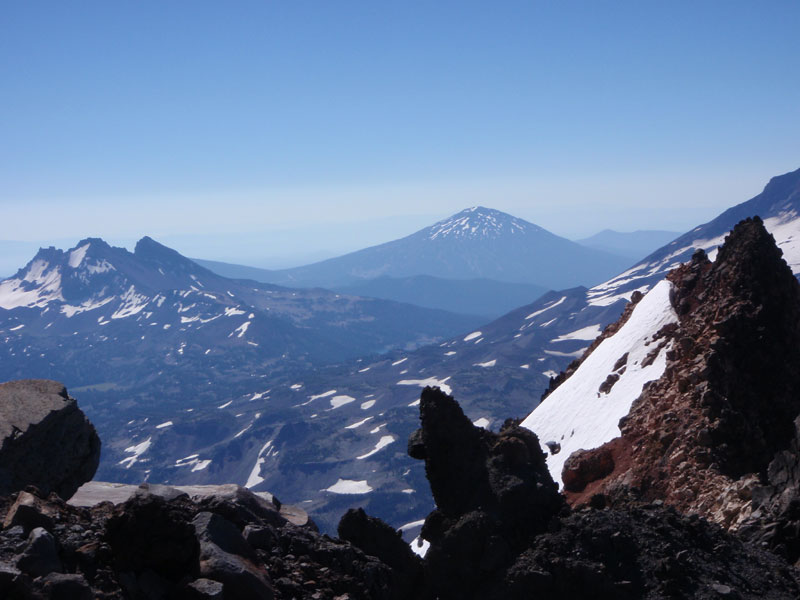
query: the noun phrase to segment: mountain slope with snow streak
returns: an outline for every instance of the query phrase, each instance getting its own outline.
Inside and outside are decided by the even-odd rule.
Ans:
[[[475,319],[386,301],[353,297],[318,289],[298,290],[222,278],[150,239],[141,239],[133,253],[90,237],[68,250],[44,249],[24,268],[0,285],[0,380],[43,378],[64,381],[81,399],[81,404],[99,431],[105,445],[99,473],[113,481],[140,482],[160,473],[160,479],[196,483],[247,482],[258,460],[273,461],[277,451],[252,437],[263,421],[281,422],[283,408],[295,415],[296,394],[289,388],[285,408],[270,402],[269,381],[317,366],[364,354],[377,355],[394,347],[411,347],[475,328]],[[352,396],[343,393],[331,400],[336,412],[349,410]],[[356,457],[374,449],[380,436],[353,451]],[[237,401],[244,395],[249,399],[245,409]]]
[[[587,293],[588,304],[595,306],[607,306],[623,299],[628,299],[634,290],[646,291],[665,276],[667,272],[688,261],[696,250],[702,249],[713,259],[716,250],[723,242],[727,234],[738,222],[747,217],[758,216],[763,220],[766,228],[774,237],[778,246],[783,252],[784,258],[795,274],[800,273],[800,169],[771,179],[760,194],[749,200],[727,210],[711,221],[695,228],[654,252],[631,268],[603,283],[590,288]]]
[[[547,456],[548,467],[554,480],[560,482],[564,462],[575,450],[595,448],[620,435],[619,420],[629,412],[632,403],[638,397],[646,383],[662,377],[666,364],[666,354],[670,347],[657,344],[656,335],[664,326],[677,322],[677,316],[670,303],[671,284],[665,280],[658,283],[635,307],[626,323],[613,335],[604,339],[582,363],[574,373],[552,393],[521,423],[536,433]],[[547,446],[550,441],[560,445],[560,451],[554,454]],[[606,381],[611,383],[610,389],[603,389]]]
[[[469,328],[476,319],[389,302],[347,296],[321,290],[293,290],[267,284],[228,280],[215,274],[145,236],[131,253],[94,238],[84,240],[71,250],[44,249],[16,275],[0,282],[0,336],[5,335],[7,357],[0,369],[0,377],[13,377],[14,364],[19,362],[19,355],[35,351],[55,367],[62,358],[48,351],[57,335],[69,335],[91,345],[104,345],[113,353],[109,340],[131,342],[137,338],[168,346],[158,353],[169,354],[169,348],[185,348],[187,353],[201,349],[215,355],[226,347],[259,348],[255,354],[265,358],[309,358],[317,362],[384,351],[392,347],[413,345]],[[95,382],[71,380],[68,376],[58,378],[79,386]],[[20,364],[20,371],[31,368],[30,363]]]

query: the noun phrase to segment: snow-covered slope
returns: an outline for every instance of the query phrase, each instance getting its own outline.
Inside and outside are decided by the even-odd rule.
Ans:
[[[617,422],[629,412],[632,403],[640,394],[645,383],[659,378],[664,372],[669,344],[661,346],[656,338],[657,332],[666,325],[677,322],[677,316],[670,303],[670,283],[663,279],[637,304],[629,318],[619,331],[602,341],[583,362],[576,372],[550,394],[521,424],[538,434],[553,479],[559,483],[564,462],[574,450],[595,448],[621,434]],[[550,441],[560,445],[560,451],[554,454],[547,445]]]
[[[653,339],[659,328],[678,319],[669,303],[669,282],[663,279],[666,273],[688,260],[697,249],[704,249],[712,260],[731,228],[742,218],[760,215],[796,276],[800,271],[800,170],[772,179],[759,196],[728,210],[712,221],[685,234],[623,273],[586,291],[587,304],[580,312],[590,312],[628,300],[635,291],[648,292],[620,331],[603,341],[569,378],[551,394],[524,420],[523,425],[535,431],[543,444],[553,441],[562,446],[556,455],[543,446],[554,481],[560,481],[563,464],[572,452],[579,449],[593,449],[619,435],[618,420],[627,414],[633,401],[639,396],[645,383],[659,378],[664,371],[666,349],[656,345],[657,354],[647,368],[642,368],[642,357],[653,351]],[[620,376],[607,394],[598,389],[614,373]],[[623,372],[621,357],[628,352]]]
[[[711,221],[695,228],[651,254],[631,268],[603,283],[595,286],[586,293],[591,305],[607,305],[623,298],[629,298],[634,290],[646,291],[665,276],[667,272],[687,261],[697,249],[702,249],[713,259],[715,249],[722,244],[726,235],[740,220],[757,215],[762,218],[767,229],[774,237],[786,261],[795,273],[800,272],[800,169],[771,179],[760,194],[749,200],[727,210]]]

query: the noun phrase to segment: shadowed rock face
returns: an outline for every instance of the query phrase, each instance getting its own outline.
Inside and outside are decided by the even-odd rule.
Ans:
[[[93,426],[78,407],[76,401],[68,396],[66,389],[61,383],[45,380],[23,380],[0,384],[0,470],[0,495],[6,495],[34,484],[44,495],[54,492],[65,498],[72,496],[78,487],[92,478],[99,464],[100,441]]]
[[[419,597],[422,592],[423,582],[422,562],[411,550],[410,546],[402,540],[400,531],[396,530],[381,520],[367,515],[362,508],[348,510],[340,521],[338,528],[339,537],[359,548],[367,554],[378,558],[392,569],[394,597],[398,600]]]
[[[716,598],[730,594],[738,598],[795,598],[800,591],[797,572],[777,556],[747,544],[701,518],[684,516],[660,502],[649,504],[633,499],[607,509],[600,495],[591,506],[572,513],[552,482],[535,434],[509,420],[497,434],[475,427],[464,417],[455,401],[437,388],[423,390],[420,407],[422,429],[412,434],[409,449],[415,457],[423,457],[435,499],[442,504],[427,517],[421,535],[431,543],[424,560],[425,586],[422,598],[500,600],[551,597],[582,599],[611,599]]]
[[[421,535],[432,543],[426,555],[426,568],[432,593],[450,598],[466,597],[495,584],[495,580],[535,535],[543,532],[565,504],[547,469],[536,435],[509,420],[498,434],[473,426],[454,399],[437,388],[425,388],[422,393],[420,407],[421,431],[412,435],[414,456],[424,456],[426,472],[437,507],[426,519]]]

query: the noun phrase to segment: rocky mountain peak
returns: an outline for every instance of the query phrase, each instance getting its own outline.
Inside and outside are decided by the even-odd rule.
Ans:
[[[800,411],[800,329],[800,287],[759,218],[743,220],[731,231],[713,263],[701,250],[695,253],[691,261],[671,272],[668,278],[673,284],[671,300],[679,321],[666,335],[671,345],[663,375],[648,385],[620,423],[622,436],[570,460],[564,468],[582,480],[570,496],[571,503],[581,503],[600,491],[610,498],[626,497],[631,492],[667,502],[681,510],[695,512],[734,530],[751,515],[753,490],[766,483],[769,464],[790,446],[795,434],[793,422]],[[611,467],[600,472],[586,467],[602,456]]]

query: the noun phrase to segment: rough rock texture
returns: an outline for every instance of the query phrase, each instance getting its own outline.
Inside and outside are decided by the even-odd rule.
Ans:
[[[636,305],[641,301],[644,296],[640,291],[637,290],[632,293],[630,301],[626,306],[623,313],[617,321],[607,325],[598,337],[594,340],[580,357],[572,361],[565,370],[561,372],[555,377],[551,377],[548,387],[542,395],[539,402],[541,402],[565,381],[574,374],[581,365],[601,343],[605,339],[614,335],[630,318]],[[615,370],[624,366],[624,361],[620,364],[615,366]]]
[[[79,409],[75,400],[69,397],[63,384],[48,380],[23,380],[0,384],[0,495],[7,495],[34,484],[44,495],[54,492],[68,499],[79,486],[92,478],[99,464],[100,452],[100,441],[93,426]]]
[[[767,483],[754,486],[751,493],[751,513],[739,527],[738,534],[743,538],[761,547],[765,546],[796,564],[800,563],[800,417],[794,421],[795,436],[787,449],[776,454],[767,470]]]
[[[231,598],[340,600],[467,599],[498,600],[549,597],[578,599],[755,598],[787,599],[800,597],[800,576],[782,557],[731,534],[697,516],[686,517],[659,501],[649,504],[619,495],[611,509],[605,506],[606,496],[597,495],[587,508],[572,513],[550,477],[536,436],[509,420],[497,434],[472,426],[453,399],[437,389],[425,388],[421,403],[422,429],[414,435],[413,451],[425,457],[431,487],[442,507],[429,514],[421,534],[432,543],[424,561],[420,561],[392,528],[360,510],[347,511],[340,524],[341,541],[318,534],[310,520],[304,527],[293,524],[278,512],[279,502],[266,500],[243,488],[226,488],[194,498],[172,487],[145,484],[122,503],[103,502],[91,507],[68,505],[55,493],[44,499],[33,489],[0,499],[0,599],[190,599]],[[798,537],[787,525],[779,537],[789,548]],[[776,480],[796,463],[775,470]]]
[[[748,544],[698,516],[686,517],[659,501],[649,506],[634,499],[607,509],[599,495],[590,507],[571,513],[552,482],[534,434],[508,421],[499,434],[484,431],[465,421],[453,399],[439,390],[427,388],[422,394],[421,411],[422,429],[413,447],[417,449],[422,438],[427,471],[436,498],[445,500],[447,508],[430,513],[421,534],[432,543],[425,558],[426,598],[456,599],[475,598],[496,600],[547,597],[583,599],[652,598],[796,598],[800,592],[798,572],[778,556]],[[456,502],[458,493],[468,501]]]
[[[624,600],[686,598],[709,600],[723,598],[752,599],[769,598],[775,600],[800,597],[797,571],[775,555],[746,544],[697,516],[687,517],[670,508],[654,504],[602,510],[585,508],[560,521],[557,531],[539,536],[530,548],[517,557],[492,598],[500,599],[555,598]]]
[[[394,529],[381,520],[367,515],[362,508],[348,510],[339,522],[338,533],[340,538],[351,543],[369,555],[377,558],[392,568],[394,577],[392,587],[398,600],[417,597],[423,592],[423,572],[421,560],[412,552],[410,546],[402,539],[401,532]]]
[[[115,505],[105,501],[93,507],[77,507],[64,503],[57,495],[45,500],[32,492],[18,495],[36,499],[23,503],[49,515],[49,529],[35,527],[28,532],[22,524],[7,526],[0,533],[0,598],[104,598],[108,599],[217,598],[249,598],[353,600],[362,598],[396,600],[405,583],[392,567],[352,545],[317,533],[312,525],[297,526],[282,518],[274,507],[264,508],[263,499],[243,488],[196,501],[172,487],[145,485],[125,502]],[[0,506],[0,517],[4,517],[18,498],[11,497]]]
[[[713,263],[700,251],[668,276],[675,286],[672,301],[680,320],[677,327],[666,333],[675,343],[668,355],[665,374],[647,386],[620,425],[623,436],[588,454],[588,458],[610,453],[615,467],[609,475],[589,483],[583,493],[569,497],[573,504],[585,501],[598,491],[608,495],[610,502],[633,492],[648,500],[661,499],[685,513],[696,513],[733,530],[750,518],[754,508],[760,510],[757,528],[769,527],[763,515],[784,515],[797,531],[797,447],[794,420],[800,412],[800,286],[758,217],[740,222],[729,235]],[[777,530],[768,539],[786,546]],[[799,557],[797,550],[789,553],[794,561]],[[761,539],[750,523],[750,534]]]
[[[519,552],[526,548],[534,536],[545,531],[559,512],[566,506],[546,468],[544,455],[534,434],[509,419],[498,434],[474,426],[453,399],[438,388],[424,388],[420,404],[421,433],[415,434],[417,453],[425,457],[426,472],[437,507],[427,518],[421,535],[431,543],[425,558],[427,576],[432,594],[450,598],[477,596],[490,589]]]

